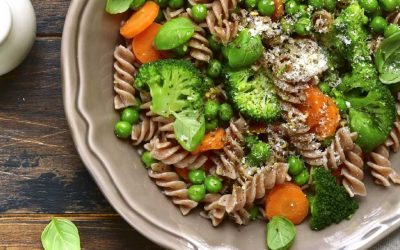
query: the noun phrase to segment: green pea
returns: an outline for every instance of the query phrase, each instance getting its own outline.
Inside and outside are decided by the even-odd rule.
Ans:
[[[261,15],[268,16],[272,16],[275,10],[275,5],[273,0],[259,0],[257,6],[257,8]]]
[[[295,0],[291,0],[285,3],[285,12],[288,14],[292,15],[297,13],[298,11],[298,5],[296,1]]]
[[[204,85],[208,87],[209,88],[211,88],[214,84],[214,83],[213,79],[207,76],[205,76],[203,80],[204,81]]]
[[[315,9],[322,9],[324,4],[324,1],[322,0],[308,0],[308,5],[312,6]]]
[[[310,17],[311,15],[311,9],[306,6],[307,5],[302,4],[298,6],[298,16],[301,17]]]
[[[369,13],[373,13],[378,9],[379,5],[377,0],[359,0],[359,3],[362,8],[367,12]]]
[[[218,115],[220,107],[220,105],[217,101],[213,100],[210,100],[205,103],[204,113],[205,111],[205,117],[210,120],[216,119]]]
[[[133,1],[130,6],[130,7],[132,10],[136,10],[140,8],[146,1],[147,0],[133,0]]]
[[[336,0],[324,0],[324,9],[325,9],[329,11],[334,11],[336,7]]]
[[[123,110],[121,114],[121,121],[124,121],[129,123],[133,125],[134,124],[136,124],[139,120],[140,117],[138,109],[132,108],[133,107],[128,107]]]
[[[196,169],[194,170],[190,170],[188,176],[190,181],[194,184],[201,184],[205,181],[206,175],[205,171],[202,169]]]
[[[212,51],[217,52],[221,50],[221,45],[216,39],[214,36],[210,36],[208,39],[209,46]]]
[[[255,220],[257,219],[259,212],[258,206],[254,205],[250,210],[249,212],[250,218],[250,219],[254,221]]]
[[[282,32],[287,35],[289,35],[293,32],[294,28],[294,24],[292,20],[284,18],[283,17],[280,21]]]
[[[307,169],[304,169],[300,174],[294,177],[294,181],[297,185],[302,186],[308,183],[309,181],[310,175]]]
[[[391,12],[395,10],[397,6],[397,0],[380,0],[380,5],[384,11],[385,10],[387,12]]]
[[[385,28],[384,33],[384,37],[386,38],[392,35],[400,30],[398,25],[394,24],[390,24]]]
[[[190,199],[196,202],[200,202],[205,196],[206,192],[204,185],[193,185],[189,187],[188,191],[188,195],[189,199]]]
[[[233,116],[233,110],[231,106],[227,103],[222,103],[224,104],[221,104],[219,112],[219,117],[221,121],[226,122],[230,121],[230,120]]]
[[[337,98],[334,100],[336,105],[339,109],[342,112],[346,112],[347,108],[346,101],[344,99],[340,98]]]
[[[143,152],[141,156],[141,160],[144,164],[146,168],[150,168],[152,164],[157,162],[158,161],[153,158],[152,159],[151,153],[148,151],[144,151],[146,152]]]
[[[192,7],[192,18],[197,22],[202,22],[206,19],[207,13],[207,7],[203,4],[197,4]]]
[[[186,43],[184,44],[179,46],[173,49],[174,53],[179,57],[182,57],[186,55],[189,51],[188,45]]]
[[[323,82],[319,84],[319,87],[320,89],[324,94],[329,95],[331,91],[331,88],[328,83]]]
[[[295,156],[290,156],[288,160],[289,169],[288,171],[291,176],[296,176],[300,174],[304,169],[305,168],[304,163],[299,157]]]
[[[217,177],[213,176],[207,176],[204,182],[206,190],[210,193],[218,193],[222,188],[222,184],[221,180]]]
[[[167,7],[168,3],[168,0],[155,0],[155,1],[159,6],[159,7],[163,9],[163,8]]]
[[[371,29],[375,32],[378,33],[383,33],[385,29],[388,25],[388,23],[385,18],[384,18],[380,16],[375,16],[372,20],[370,24]]]
[[[184,0],[168,0],[168,6],[174,9],[178,9],[182,7],[183,7],[184,3]]]
[[[163,21],[164,21],[165,18],[164,15],[163,11],[160,9],[159,8],[158,14],[155,20],[155,22],[159,23]]]
[[[310,18],[306,17],[302,17],[296,22],[295,27],[295,32],[300,35],[302,36],[306,36],[306,35],[310,34],[312,28],[312,24]]]
[[[366,16],[364,14],[362,18],[362,22],[364,25],[368,24],[369,20],[370,19]]]
[[[222,70],[222,66],[220,62],[218,60],[214,59],[212,59],[209,63],[207,69],[207,75],[212,78],[216,78],[220,75]]]
[[[245,0],[245,5],[247,10],[250,10],[255,9],[258,3],[258,0]]]
[[[208,120],[206,123],[206,130],[207,132],[215,130],[218,126],[218,119],[214,119],[212,120]]]
[[[126,139],[130,137],[131,136],[132,126],[129,122],[123,121],[118,121],[115,126],[114,131],[117,137],[121,138],[122,139]]]
[[[252,158],[252,160],[255,160],[256,165],[260,165],[265,163],[269,157],[271,152],[270,153],[270,148],[268,144],[263,142],[258,142],[252,146],[250,153],[250,158]]]
[[[248,135],[246,136],[245,137],[245,144],[248,149],[251,149],[253,146],[254,145],[259,142],[259,140],[257,136],[253,135]]]

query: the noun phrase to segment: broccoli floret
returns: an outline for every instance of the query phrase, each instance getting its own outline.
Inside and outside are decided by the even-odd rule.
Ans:
[[[312,189],[316,194],[309,196],[309,200],[311,213],[310,226],[312,230],[321,230],[327,227],[333,223],[338,223],[345,219],[349,219],[355,212],[358,208],[357,202],[351,198],[344,187],[337,184],[334,176],[327,170],[321,167],[318,167],[312,171]]]
[[[178,112],[188,108],[195,109],[201,109],[203,102],[202,98],[206,90],[207,85],[204,85],[199,70],[192,64],[185,60],[168,59],[146,64],[141,66],[136,77],[135,83],[136,87],[143,89],[150,88],[150,92],[152,97],[152,111],[160,115],[167,117],[176,112]]]
[[[233,103],[233,106],[245,117],[252,120],[266,122],[270,122],[275,120],[280,117],[281,111],[280,104],[273,85],[270,79],[269,79],[261,72],[256,72],[250,69],[245,69],[237,71],[226,70],[226,84],[228,96]]]

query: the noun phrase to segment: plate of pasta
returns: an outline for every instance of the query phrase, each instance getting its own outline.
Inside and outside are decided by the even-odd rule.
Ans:
[[[177,249],[365,249],[400,226],[400,201],[397,194],[400,177],[398,173],[400,126],[400,1],[388,0],[375,1],[283,0],[133,0],[83,1],[73,0],[67,16],[62,43],[63,93],[65,110],[77,150],[102,191],[121,216],[145,236],[165,247]]]

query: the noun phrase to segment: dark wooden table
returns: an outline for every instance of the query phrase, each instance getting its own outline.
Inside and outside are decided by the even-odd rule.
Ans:
[[[52,216],[68,217],[76,224],[80,232],[82,248],[87,249],[160,249],[133,229],[120,218],[104,198],[84,166],[74,148],[63,109],[61,83],[60,56],[61,37],[65,17],[70,0],[32,0],[37,16],[37,38],[33,48],[24,63],[11,73],[0,77],[0,249],[41,249],[40,236],[43,229]]]

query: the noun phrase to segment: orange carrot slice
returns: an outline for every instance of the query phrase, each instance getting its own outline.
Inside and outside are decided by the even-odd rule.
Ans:
[[[206,151],[222,149],[224,147],[225,141],[224,143],[225,135],[225,130],[221,128],[219,128],[214,131],[212,131],[206,134],[203,139],[201,143],[196,150],[191,153],[194,154],[198,154]]]
[[[146,30],[142,32],[133,39],[132,44],[132,48],[133,52],[138,60],[143,63],[153,62],[159,60],[163,58],[162,53],[157,50],[154,48],[153,43],[154,39],[162,25],[156,23],[152,23]]]
[[[146,29],[153,23],[157,16],[158,15],[159,7],[157,4],[151,1],[148,1],[129,18],[126,22],[120,29],[120,34],[127,39],[129,39],[133,38],[137,35],[144,31]]]
[[[295,224],[300,224],[306,217],[308,213],[309,209],[309,204],[307,199],[301,188],[291,183],[286,183],[275,186],[268,195],[266,200],[265,209],[266,215],[268,219],[270,219],[275,216],[283,216],[291,221]]]
[[[273,17],[275,20],[281,18],[284,14],[284,7],[283,0],[274,0],[275,9],[273,15]]]

